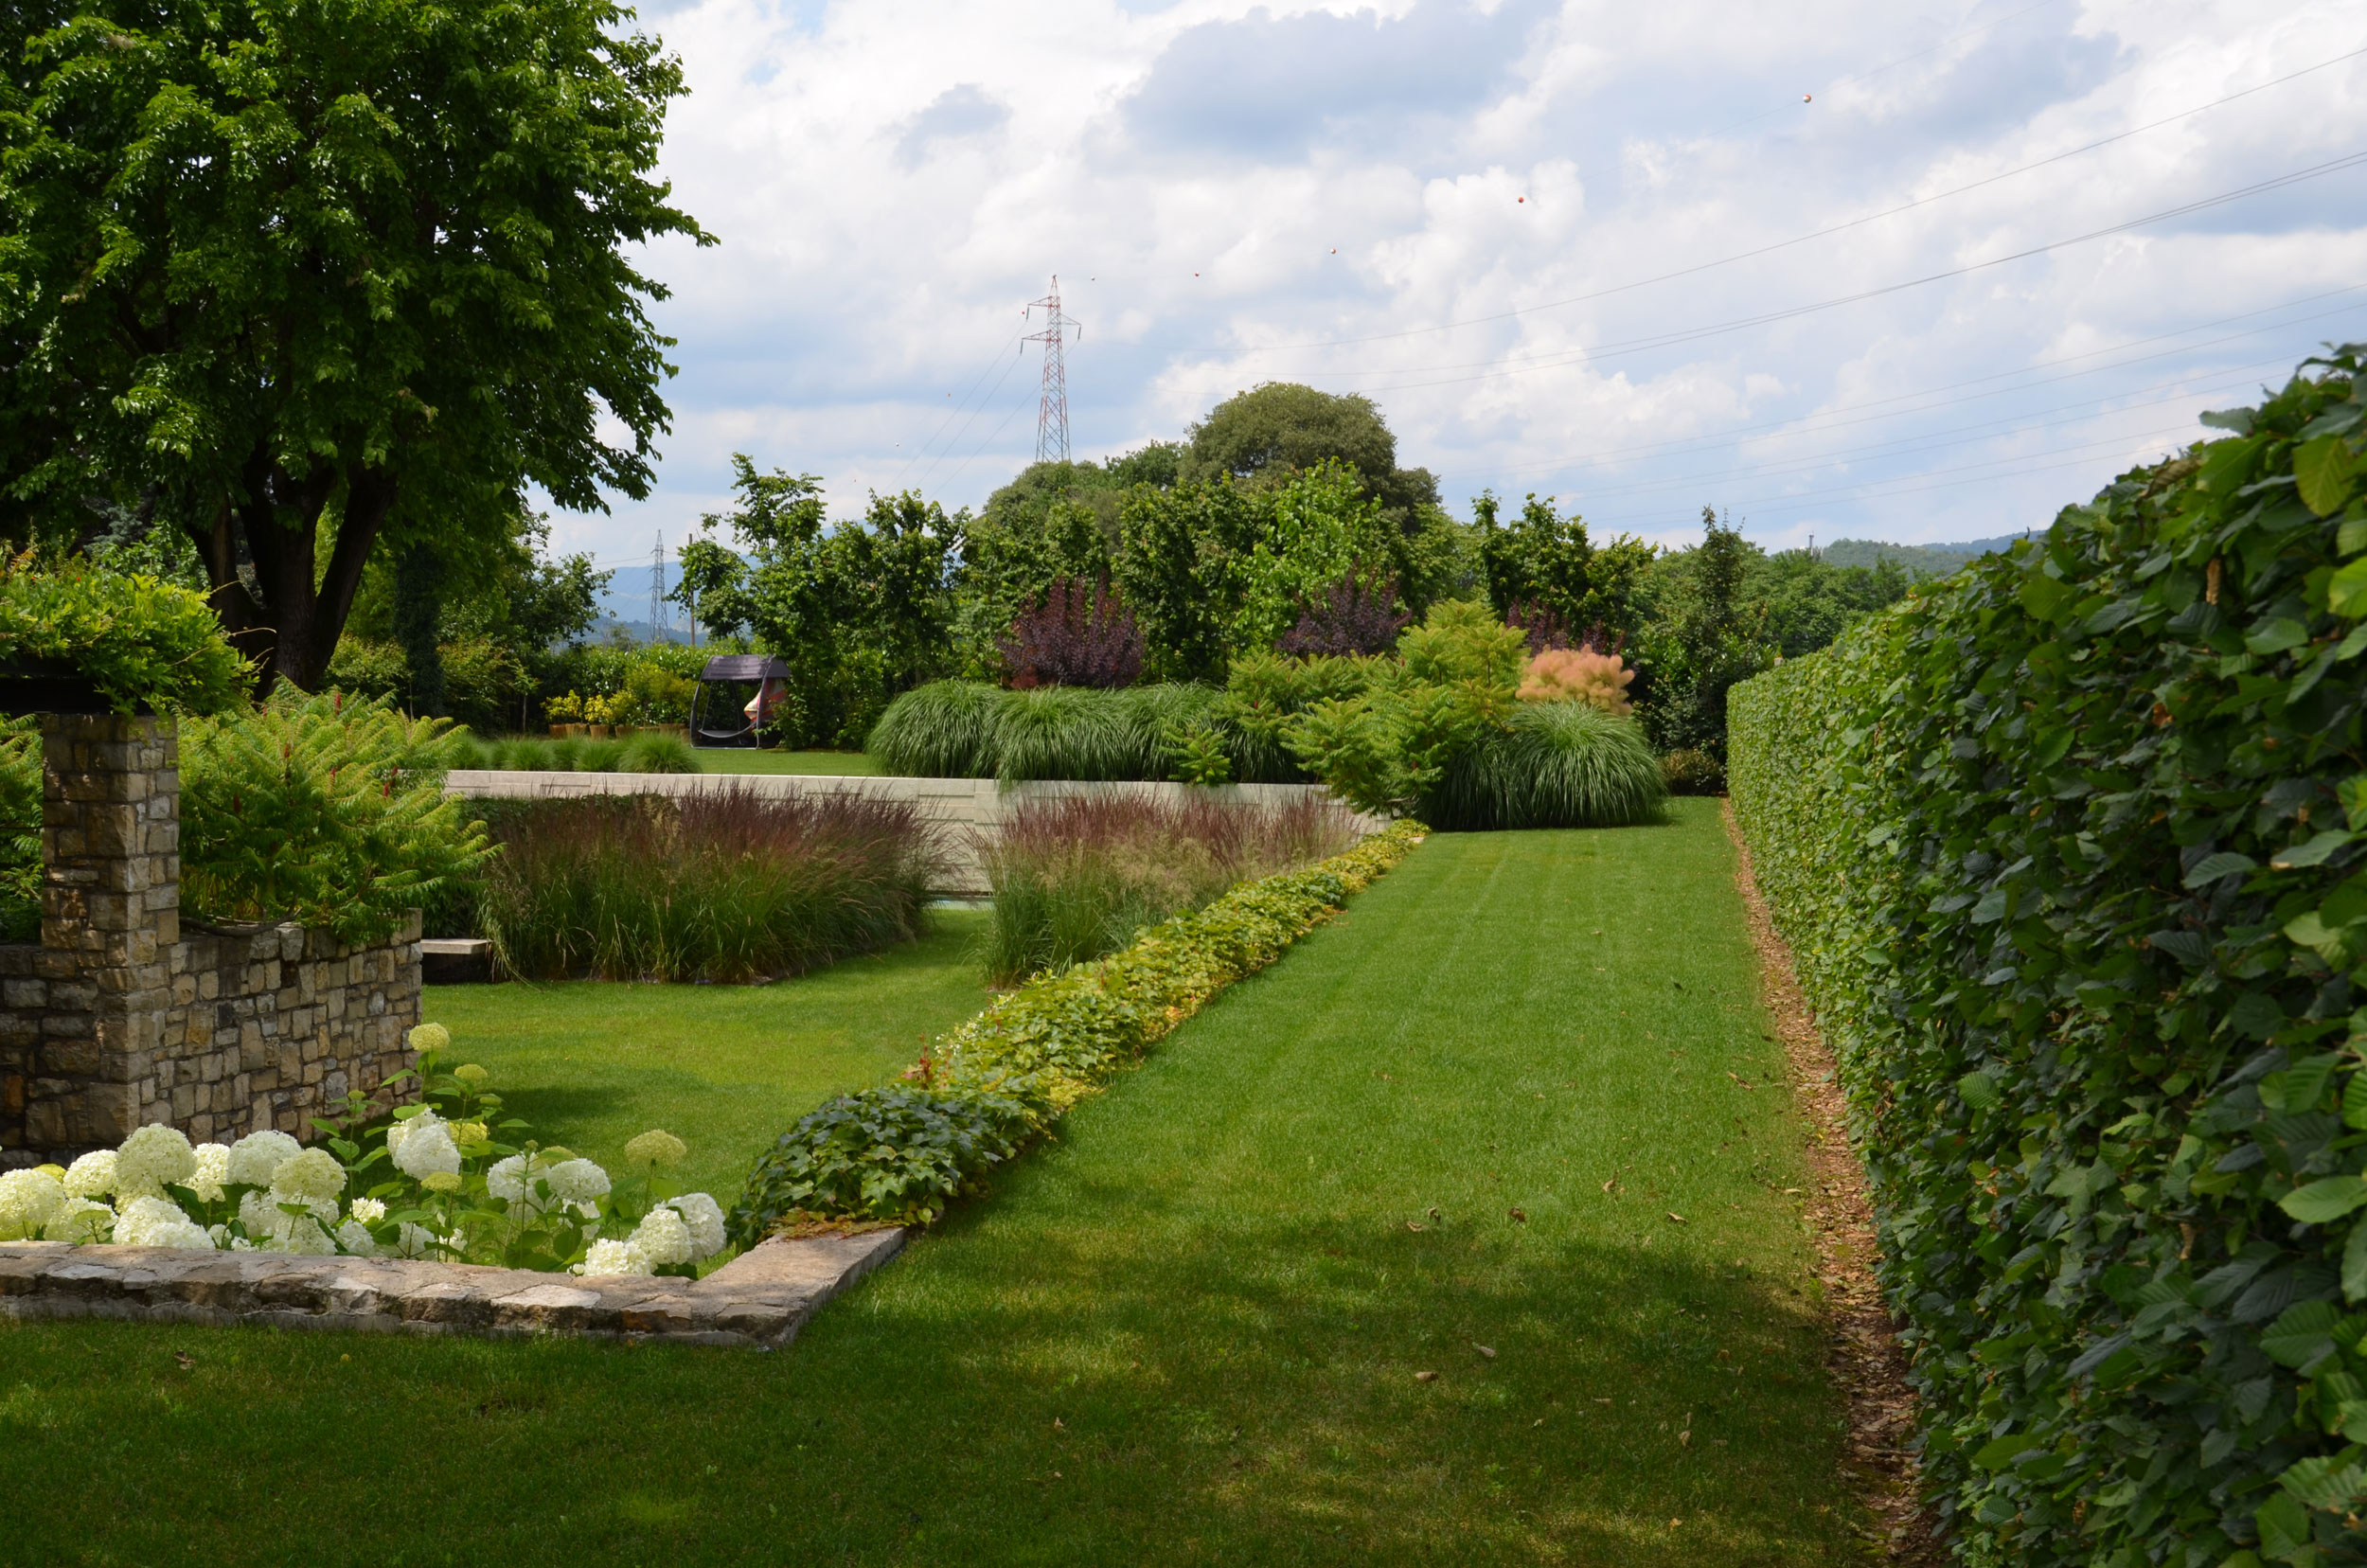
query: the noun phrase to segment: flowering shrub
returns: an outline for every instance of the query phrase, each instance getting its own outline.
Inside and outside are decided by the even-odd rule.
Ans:
[[[1615,716],[1628,716],[1633,711],[1627,693],[1636,672],[1625,667],[1622,655],[1581,649],[1549,649],[1531,657],[1517,694],[1522,701],[1537,702],[1572,700],[1583,702]]]
[[[836,1097],[801,1120],[759,1160],[727,1225],[732,1239],[747,1246],[782,1228],[830,1221],[925,1222],[1003,1160],[1236,979],[1261,969],[1422,842],[1426,829],[1403,820],[1316,866],[1245,883],[1203,909],[1176,917],[1149,930],[1125,952],[1029,982],[938,1040],[907,1077],[919,1086],[889,1085]]]
[[[137,1129],[116,1149],[86,1153],[62,1169],[53,1165],[0,1174],[0,1240],[44,1239],[82,1243],[444,1259],[578,1274],[696,1274],[696,1264],[725,1246],[723,1211],[707,1193],[682,1194],[659,1172],[681,1163],[685,1146],[664,1131],[646,1131],[626,1146],[630,1175],[618,1182],[592,1160],[524,1137],[525,1123],[505,1116],[486,1069],[473,1063],[440,1069],[449,1032],[431,1023],[411,1031],[420,1064],[390,1078],[389,1085],[417,1077],[423,1099],[365,1125],[365,1102],[355,1094],[346,1120],[315,1123],[329,1136],[309,1149],[283,1131],[258,1131],[230,1144],[191,1144],[178,1130],[157,1123]]]

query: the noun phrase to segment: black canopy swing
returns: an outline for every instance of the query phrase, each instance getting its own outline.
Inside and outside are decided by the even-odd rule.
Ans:
[[[711,656],[699,676],[691,711],[690,737],[696,747],[763,747],[763,722],[786,691],[790,672],[783,659],[759,655],[744,654]],[[756,697],[743,704],[735,702],[736,693],[710,692],[710,688],[753,685]]]

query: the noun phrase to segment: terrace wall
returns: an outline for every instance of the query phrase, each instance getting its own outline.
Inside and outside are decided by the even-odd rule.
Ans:
[[[144,1122],[170,1122],[196,1139],[224,1140],[267,1128],[302,1135],[313,1116],[414,1061],[404,1037],[419,1018],[420,973],[418,917],[387,942],[354,949],[294,924],[181,932],[177,738],[170,719],[44,715],[43,941],[0,945],[0,1167],[28,1165],[113,1145]]]
[[[773,797],[855,793],[918,803],[924,816],[942,830],[947,850],[945,882],[932,892],[957,897],[982,897],[988,889],[973,850],[979,837],[990,839],[1016,807],[1026,800],[1102,793],[1181,800],[1188,794],[1223,801],[1272,805],[1313,795],[1329,797],[1321,785],[1243,784],[1206,788],[1157,781],[1098,782],[1036,781],[1006,786],[992,779],[851,775],[614,774],[569,772],[456,770],[447,775],[447,793],[467,798],[564,798],[612,793],[682,796],[707,791],[737,788]],[[1377,831],[1388,825],[1384,818],[1360,814],[1355,818],[1361,831]]]

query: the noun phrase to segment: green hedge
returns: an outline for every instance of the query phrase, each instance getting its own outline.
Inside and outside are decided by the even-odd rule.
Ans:
[[[2367,1153],[2362,952],[2367,952],[2366,512],[2358,475],[2367,378],[2347,347],[2256,409],[2208,418],[2229,434],[2064,511],[2045,536],[1929,588],[1834,645],[1735,688],[1731,765],[1734,804],[1804,985],[1837,1054],[1876,1195],[1885,1288],[1900,1313],[1924,1402],[1926,1475],[1965,1562],[2223,1565],[2355,1562],[2367,1557]]]
[[[1125,952],[1029,982],[934,1042],[921,1066],[921,1086],[889,1085],[838,1096],[803,1119],[759,1160],[727,1222],[730,1237],[744,1248],[786,1225],[816,1220],[926,1223],[951,1200],[1185,1019],[1225,986],[1273,962],[1291,942],[1328,918],[1347,899],[1409,854],[1427,830],[1401,821],[1317,866],[1243,884],[1202,909],[1177,917],[1147,932]]]

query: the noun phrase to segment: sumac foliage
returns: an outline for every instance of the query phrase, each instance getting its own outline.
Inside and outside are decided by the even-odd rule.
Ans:
[[[1914,596],[1840,640],[1735,688],[1732,765],[1735,807],[1842,1072],[1876,1193],[1885,1288],[1902,1314],[1925,1405],[1924,1469],[1964,1561],[1979,1564],[2328,1564],[2367,1560],[2367,1101],[2359,967],[2367,947],[2367,512],[2358,474],[2367,385],[2355,347],[2316,362],[2262,407],[2206,418],[2226,434],[2065,510],[2048,532]]]

